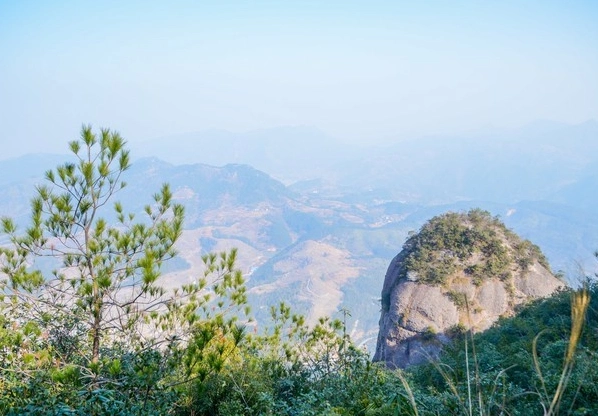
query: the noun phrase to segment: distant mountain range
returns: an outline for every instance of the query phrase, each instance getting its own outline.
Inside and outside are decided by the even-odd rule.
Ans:
[[[133,148],[135,154],[142,157],[156,156],[175,164],[203,163],[218,166],[233,163],[246,164],[268,173],[287,184],[304,179],[312,179],[329,174],[335,164],[360,155],[362,147],[343,143],[314,128],[299,126],[297,127],[283,127],[239,133],[215,130],[170,136],[147,141]]]
[[[271,175],[286,184],[308,181],[321,180],[335,191],[351,192],[376,191],[382,196],[403,199],[407,202],[438,203],[472,199],[508,202],[542,199],[562,202],[568,187],[579,186],[580,182],[598,177],[598,122],[591,120],[578,125],[569,125],[551,122],[537,122],[516,130],[486,130],[459,137],[398,138],[385,144],[370,145],[343,143],[315,129],[306,127],[284,127],[240,133],[211,131],[168,137],[147,142],[133,151],[136,155],[157,156],[172,163],[204,163],[218,166],[230,163],[248,164]]]
[[[201,253],[239,247],[240,265],[247,275],[253,309],[260,323],[266,318],[269,306],[284,300],[314,319],[323,314],[338,316],[341,309],[349,310],[353,337],[373,349],[378,329],[379,300],[386,267],[401,248],[409,232],[416,230],[431,217],[447,211],[464,211],[477,206],[499,216],[513,231],[539,245],[547,256],[554,271],[563,270],[570,282],[597,270],[593,252],[598,249],[598,123],[593,121],[574,126],[542,122],[510,132],[491,131],[460,138],[430,138],[398,141],[385,147],[364,147],[344,145],[311,128],[283,128],[245,134],[210,132],[147,143],[143,151],[157,156],[138,158],[124,178],[129,185],[117,196],[127,211],[140,213],[163,182],[170,182],[176,199],[186,205],[186,229],[179,245],[180,259],[166,267],[165,280],[182,281],[201,272]],[[8,215],[25,225],[29,200],[45,171],[66,160],[69,156],[31,155],[0,162],[0,215]],[[133,148],[133,156],[144,154]]]

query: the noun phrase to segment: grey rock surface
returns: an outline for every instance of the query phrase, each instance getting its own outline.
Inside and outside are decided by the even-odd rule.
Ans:
[[[502,316],[513,315],[517,306],[532,299],[548,296],[566,285],[536,261],[524,272],[516,273],[507,281],[502,281],[498,278],[488,279],[477,285],[462,271],[454,274],[446,285],[433,286],[413,281],[413,274],[403,273],[405,253],[401,252],[391,262],[386,275],[382,292],[383,306],[379,326],[380,327],[374,361],[383,361],[391,368],[402,368],[428,361],[436,357],[445,343],[450,342],[451,335],[457,331],[471,328],[475,331],[481,331],[488,328]]]

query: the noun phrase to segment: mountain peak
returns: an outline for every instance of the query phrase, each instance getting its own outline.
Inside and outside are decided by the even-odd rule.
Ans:
[[[374,360],[383,361],[394,367],[404,367],[422,362],[438,354],[444,344],[449,342],[455,331],[468,330],[480,331],[488,328],[500,317],[514,314],[515,307],[531,299],[548,295],[565,285],[551,273],[546,259],[538,247],[527,240],[523,240],[487,212],[476,208],[466,213],[449,213],[435,217],[425,224],[418,233],[412,234],[388,268],[382,293],[382,311],[378,341]]]

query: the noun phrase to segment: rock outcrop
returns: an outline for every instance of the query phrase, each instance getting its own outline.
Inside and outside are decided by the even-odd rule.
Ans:
[[[469,329],[480,331],[488,328],[502,316],[513,315],[517,306],[532,299],[546,296],[563,287],[564,283],[552,274],[545,258],[538,247],[526,240],[522,240],[489,213],[479,210],[473,210],[465,214],[449,213],[432,219],[406,241],[402,251],[392,260],[386,275],[382,292],[382,309],[379,332],[374,361],[385,361],[388,366],[402,368],[427,361],[437,356],[441,349],[454,335]]]

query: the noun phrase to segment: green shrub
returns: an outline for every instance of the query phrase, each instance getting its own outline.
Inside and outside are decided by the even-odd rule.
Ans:
[[[419,232],[410,236],[402,248],[405,253],[404,269],[404,277],[410,272],[415,272],[421,282],[434,285],[445,285],[449,276],[460,270],[470,276],[475,284],[481,284],[485,279],[494,278],[508,280],[512,267],[525,272],[534,261],[538,261],[547,268],[548,264],[540,249],[527,240],[523,241],[507,228],[497,219],[485,211],[475,209],[465,213],[447,213],[433,218],[422,227]],[[474,253],[480,257],[480,262],[469,265],[469,260]],[[509,243],[507,247],[503,238]]]

